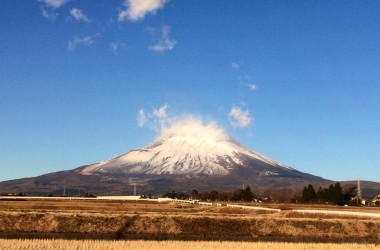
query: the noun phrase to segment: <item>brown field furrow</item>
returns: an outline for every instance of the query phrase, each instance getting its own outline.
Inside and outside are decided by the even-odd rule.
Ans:
[[[332,241],[343,242],[349,240],[371,242],[378,242],[380,238],[380,219],[365,218],[345,216],[301,214],[286,210],[280,212],[260,211],[226,207],[204,207],[192,204],[164,203],[158,203],[134,201],[124,201],[120,202],[108,201],[0,201],[0,238],[41,238],[45,237],[50,238],[89,239],[103,238],[108,239],[158,239],[233,240],[256,241],[262,239],[268,240],[307,241]],[[378,211],[374,208],[356,208],[355,211]],[[315,209],[315,207],[302,205],[304,208]],[[277,208],[288,206],[276,204]],[[334,206],[334,210],[342,209]],[[274,208],[274,204],[269,204]]]
[[[42,249],[47,250],[80,250],[84,249],[101,250],[109,249],[110,250],[126,249],[147,250],[164,250],[168,249],[175,250],[216,250],[221,249],[230,250],[246,250],[250,249],[271,250],[299,250],[303,249],[326,250],[372,250],[379,249],[379,245],[373,244],[343,243],[298,243],[276,242],[232,242],[186,241],[103,241],[99,240],[95,241],[91,240],[80,241],[76,240],[4,240],[0,239],[0,249],[15,250],[38,250]]]

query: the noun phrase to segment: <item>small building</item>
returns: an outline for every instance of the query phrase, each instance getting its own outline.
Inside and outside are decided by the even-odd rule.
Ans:
[[[352,199],[347,203],[347,205],[356,206],[354,205],[359,206],[368,206],[369,204],[369,203],[366,199],[358,197],[359,196],[355,196],[350,198]]]
[[[378,194],[374,196],[370,201],[370,205],[373,206],[380,206],[380,194]]]

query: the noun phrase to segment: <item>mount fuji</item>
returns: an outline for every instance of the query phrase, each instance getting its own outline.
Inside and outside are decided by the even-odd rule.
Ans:
[[[233,190],[244,185],[249,185],[263,189],[270,187],[278,187],[301,188],[303,184],[313,183],[326,184],[332,181],[301,172],[258,153],[240,144],[234,140],[222,129],[215,123],[204,124],[196,119],[186,119],[171,123],[170,127],[162,128],[160,136],[151,144],[141,149],[132,150],[127,153],[103,162],[87,165],[71,170],[52,173],[36,177],[1,182],[0,187],[2,191],[6,190],[10,192],[21,191],[34,194],[61,192],[63,187],[73,194],[81,192],[91,192],[97,194],[130,194],[136,185],[139,192],[152,193],[160,193],[173,190],[188,192],[195,189],[208,191],[212,189],[223,190]]]
[[[293,170],[286,166],[245,147],[233,140],[221,129],[217,127],[214,122],[204,126],[199,120],[186,120],[175,123],[172,127],[163,129],[162,134],[156,141],[142,149],[134,150],[110,160],[85,167],[80,172],[83,174],[122,174],[179,175],[184,175],[195,176],[199,175],[218,176],[224,176],[229,174],[234,170],[238,168],[248,168],[251,166],[245,162],[248,160],[255,160],[272,167],[287,170]]]

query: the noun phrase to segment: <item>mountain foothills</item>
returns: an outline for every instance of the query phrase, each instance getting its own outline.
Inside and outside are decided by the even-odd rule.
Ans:
[[[78,195],[86,193],[92,193],[96,195],[131,195],[136,187],[138,194],[160,194],[174,190],[181,192],[190,192],[194,189],[204,191],[216,190],[231,191],[248,184],[257,192],[262,192],[270,188],[286,188],[294,190],[299,190],[309,183],[322,186],[328,186],[332,181],[298,171],[281,163],[277,162],[242,145],[235,141],[223,130],[214,123],[204,124],[196,119],[186,119],[171,123],[170,127],[162,128],[160,136],[151,144],[141,149],[136,149],[107,161],[84,166],[71,170],[50,173],[36,177],[5,181],[0,183],[0,191],[17,193],[21,192],[33,195],[60,195],[64,193],[68,195]]]

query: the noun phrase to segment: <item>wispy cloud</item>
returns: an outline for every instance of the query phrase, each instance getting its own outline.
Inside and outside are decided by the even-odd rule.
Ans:
[[[87,36],[83,37],[75,36],[68,42],[67,50],[69,51],[73,51],[78,47],[76,46],[83,45],[88,46],[92,44],[93,44],[94,40],[100,36],[100,33],[96,33],[95,35],[91,36]]]
[[[242,75],[238,76],[238,80],[240,83],[240,84],[245,86],[249,88],[249,89],[254,91],[257,90],[257,86],[252,79],[250,75],[244,74],[246,75]],[[240,69],[240,68],[245,65],[241,62],[235,62],[237,61],[233,62],[232,62],[230,66],[234,70],[241,72]]]
[[[58,15],[58,14],[52,11],[46,9],[42,6],[41,5],[42,16],[50,21],[55,21]]]
[[[139,127],[143,127],[145,126],[147,122],[147,118],[143,109],[140,109],[138,113],[137,119],[137,123]]]
[[[186,137],[190,137],[194,139],[198,139],[200,141],[224,141],[230,139],[227,133],[221,128],[218,125],[215,121],[211,121],[207,123],[204,123],[201,118],[190,116],[174,119],[173,119],[164,126],[161,127],[160,133],[160,137],[168,137],[175,136]]]
[[[250,84],[248,85],[251,90],[257,90],[257,85],[255,84]]]
[[[229,114],[228,115],[230,118],[231,125],[235,128],[238,127],[249,127],[252,123],[253,119],[250,115],[248,110],[242,111],[239,107],[233,106]]]
[[[169,105],[165,104],[164,105],[158,108],[154,108],[153,107],[152,112],[147,112],[142,109],[139,110],[137,117],[137,123],[139,127],[147,127],[155,131],[160,131],[158,130],[171,119],[168,118],[167,111],[168,107],[169,109]]]
[[[161,34],[161,38],[157,44],[155,45],[150,46],[149,49],[156,52],[162,52],[173,49],[177,42],[176,40],[169,37],[170,29],[170,27],[165,25],[165,26],[162,27]]]
[[[240,64],[236,62],[232,62],[231,64],[231,68],[237,70],[241,67],[241,64]]]
[[[250,89],[254,91],[258,89],[258,86],[254,83],[253,82],[250,76],[248,75],[244,75],[246,76],[241,76],[238,78],[240,83],[243,85],[247,86]]]
[[[76,20],[79,21],[81,21],[89,23],[92,21],[82,12],[82,10],[76,8],[72,8],[70,11],[71,16]]]
[[[68,2],[72,0],[39,0],[46,4],[46,6],[56,9],[57,8],[59,8],[64,5]]]
[[[165,104],[163,106],[157,109],[154,109],[153,112],[153,116],[154,116],[159,119],[163,119],[167,117],[166,111],[169,107],[169,105]]]
[[[50,21],[54,21],[57,19],[58,15],[54,10],[59,8],[61,7],[71,0],[39,0],[41,3],[42,16]]]
[[[125,47],[127,45],[124,43],[111,42],[109,45],[111,50],[114,55],[118,55],[119,54],[119,50]]]
[[[221,128],[217,125],[216,121],[210,120],[206,122],[200,117],[189,114],[175,117],[170,115],[166,112],[170,105],[165,104],[158,108],[153,108],[151,112],[147,112],[142,109],[139,110],[137,116],[137,122],[138,126],[142,128],[144,127],[152,130],[157,133],[160,137],[177,136],[185,137],[189,136],[193,138],[198,138],[202,140],[215,140],[217,141],[228,140],[229,138],[228,134]]]
[[[145,15],[149,13],[155,14],[157,10],[161,8],[166,4],[167,0],[125,0],[124,5],[126,9],[120,11],[118,15],[118,20],[119,22],[124,21],[128,19],[131,21],[136,21],[144,19]]]

